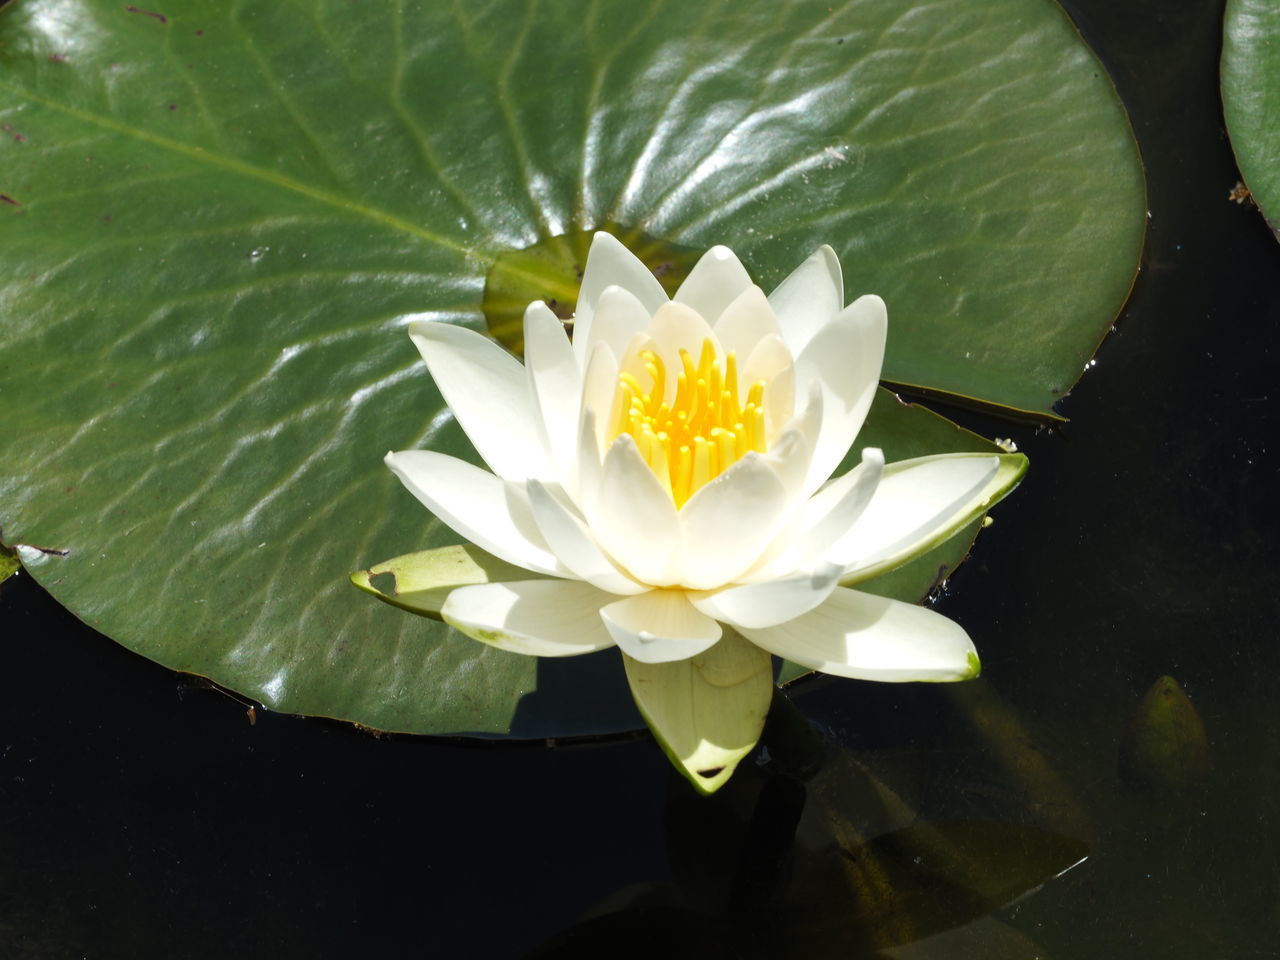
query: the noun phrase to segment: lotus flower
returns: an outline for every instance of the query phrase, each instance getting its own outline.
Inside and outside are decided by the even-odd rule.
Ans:
[[[540,656],[570,656],[618,646],[640,711],[677,767],[704,793],[720,787],[758,740],[772,692],[772,654],[827,673],[873,681],[950,681],[976,676],[978,657],[963,628],[933,611],[849,588],[921,554],[951,535],[1011,489],[1026,466],[1019,455],[950,454],[886,464],[879,448],[862,449],[860,464],[831,480],[854,442],[876,392],[886,339],[886,305],[871,294],[844,305],[840,265],[831,247],[820,248],[767,297],[725,246],[708,250],[670,300],[651,272],[610,234],[596,233],[586,263],[571,336],[542,301],[525,311],[525,364],[479,333],[441,322],[414,322],[408,329],[444,398],[489,470],[425,449],[387,454],[386,463],[415,497],[464,539],[529,574],[526,578],[459,586],[446,595],[439,614],[462,633],[505,650]]]

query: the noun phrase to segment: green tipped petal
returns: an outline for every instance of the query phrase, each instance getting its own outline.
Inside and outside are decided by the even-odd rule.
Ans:
[[[664,752],[701,794],[712,794],[727,782],[741,760],[752,750],[760,736],[773,693],[771,656],[726,627],[721,640],[703,653],[683,661],[647,664],[624,655],[626,673],[637,706]]]
[[[540,575],[504,562],[470,543],[444,547],[396,557],[351,574],[350,579],[354,585],[388,603],[419,615],[439,620],[443,604],[450,593],[458,587],[497,582],[523,581],[539,579]]]

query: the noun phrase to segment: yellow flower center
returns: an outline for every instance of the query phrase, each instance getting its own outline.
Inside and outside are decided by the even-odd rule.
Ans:
[[[677,373],[673,396],[668,397],[668,373],[663,359],[651,349],[638,354],[650,383],[645,387],[631,371],[620,372],[612,412],[610,441],[625,432],[634,438],[640,452],[680,508],[701,487],[751,451],[766,451],[763,402],[766,383],[762,379],[751,384],[744,402],[740,403],[736,355],[732,352],[718,362],[711,340],[705,339],[696,365],[688,350],[679,350],[681,370]]]

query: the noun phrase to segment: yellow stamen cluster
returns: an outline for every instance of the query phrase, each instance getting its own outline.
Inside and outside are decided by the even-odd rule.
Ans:
[[[736,355],[731,352],[720,363],[710,338],[703,342],[696,365],[688,350],[679,350],[681,369],[677,375],[673,398],[666,400],[668,381],[666,365],[660,355],[649,349],[638,354],[650,383],[645,387],[629,369],[620,373],[612,413],[610,438],[626,433],[633,437],[643,457],[668,489],[678,509],[696,492],[750,451],[766,451],[763,404],[765,381],[751,383],[744,402],[740,404]]]

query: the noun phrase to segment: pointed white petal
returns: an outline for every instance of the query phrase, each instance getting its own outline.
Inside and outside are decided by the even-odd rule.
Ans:
[[[535,580],[494,583],[455,589],[444,603],[441,614],[445,621],[466,635],[498,648],[521,654],[552,657],[573,656],[608,648],[614,644],[600,618],[600,608],[615,598],[581,581]]]
[[[589,412],[594,419],[597,448],[603,449],[606,439],[603,432],[610,427],[615,395],[617,391],[619,368],[617,359],[607,344],[599,343],[592,350],[583,378],[579,428]]]
[[[529,480],[527,486],[527,494],[534,518],[551,551],[577,577],[613,594],[626,595],[641,593],[650,588],[640,585],[620,571],[602,552],[576,509],[564,503],[539,481]]]
[[[764,392],[765,422],[766,437],[776,437],[796,413],[796,371],[793,356],[779,336],[771,335],[758,342],[741,367],[740,382],[740,394],[744,399],[751,386],[757,381],[763,381],[766,385]]]
[[[805,408],[787,424],[779,437],[770,448],[767,457],[788,490],[792,501],[808,494],[803,485],[809,473],[809,462],[820,431],[822,419],[822,391],[820,386],[813,384]]]
[[[595,512],[587,514],[593,534],[606,553],[633,578],[653,586],[674,585],[673,571],[679,561],[680,529],[674,504],[666,490],[641,455],[631,437],[623,433],[613,442],[604,459]]]
[[[634,294],[624,288],[614,285],[604,290],[595,306],[587,347],[587,357],[597,343],[607,343],[615,357],[622,357],[634,336],[646,330],[654,311],[647,309]]]
[[[559,318],[540,300],[527,307],[524,318],[524,338],[526,367],[531,394],[537,406],[538,418],[548,455],[555,468],[555,476],[565,485],[576,475],[577,443],[576,430],[581,399],[581,374],[574,358],[570,341]]]
[[[847,540],[844,553],[835,549],[865,510],[879,483],[884,467],[883,452],[876,448],[865,448],[860,464],[826,486],[804,503],[787,536],[785,546],[761,573],[761,579],[810,566],[820,558],[843,568],[849,563]]]
[[[828,478],[847,453],[864,421],[876,389],[884,355],[887,316],[883,301],[872,294],[858,299],[817,332],[796,360],[796,375],[798,384],[820,383],[825,391],[822,430],[814,452],[807,487],[813,491]]]
[[[409,333],[427,365],[439,391],[481,457],[500,478],[522,481],[530,476],[547,476],[550,468],[532,406],[526,373],[520,363],[494,342],[476,332],[449,323],[416,321],[409,325]]]
[[[694,590],[714,589],[730,582],[754,564],[764,549],[774,538],[790,501],[787,489],[764,457],[749,452],[744,458],[697,491],[678,513],[684,546],[678,575],[681,585]]]
[[[859,679],[895,682],[964,680],[976,676],[979,670],[978,656],[967,634],[958,624],[932,611],[917,606],[840,587],[823,604],[807,614],[772,627],[741,630],[748,640],[779,656],[830,674]]]
[[[594,411],[586,410],[580,422],[578,434],[577,473],[576,484],[571,493],[572,498],[585,517],[590,517],[594,515],[598,505],[602,472],[602,464]]]
[[[728,630],[722,640],[692,659],[653,665],[622,656],[635,702],[667,756],[701,793],[710,794],[727,782],[739,762],[753,749],[761,734],[773,693],[771,656]]]
[[[413,450],[386,454],[385,462],[410,492],[444,523],[464,538],[499,558],[528,570],[560,576],[570,575],[568,569],[558,562],[538,529],[522,487],[458,459],[432,451]]]
[[[823,603],[837,586],[842,568],[836,565],[819,562],[815,567],[793,572],[784,577],[753,583],[730,586],[715,592],[689,595],[695,608],[707,615],[739,629],[771,627],[807,613]]]
[[[607,232],[596,232],[589,250],[574,316],[574,352],[580,368],[585,370],[596,304],[607,287],[615,285],[630,291],[651,314],[668,300],[665,292],[650,270],[621,243]]]
[[[749,275],[736,256],[728,247],[714,246],[701,257],[672,299],[689,306],[709,322],[714,322],[731,302],[753,284]]]
[[[769,301],[777,317],[784,339],[794,354],[799,354],[818,331],[841,311],[844,305],[843,280],[839,261],[832,247],[823,245],[792,273],[769,295]]]
[[[677,374],[681,371],[680,350],[688,351],[695,365],[699,359],[704,341],[711,340],[717,361],[723,361],[723,351],[712,329],[702,316],[684,304],[673,301],[659,309],[654,315],[647,331],[653,341],[646,347],[657,352],[665,364],[668,372],[665,394],[667,401],[675,396]]]
[[[658,663],[688,659],[708,649],[721,637],[722,631],[718,622],[694,609],[682,590],[654,590],[619,600],[602,607],[600,615],[609,633],[625,654],[644,663]]]
[[[917,556],[953,535],[1011,489],[1026,468],[1026,458],[1017,454],[996,455],[976,453],[958,453],[919,458],[887,465],[873,497],[853,527],[827,552],[832,558],[841,557],[846,566],[842,583],[848,584],[868,579]]]
[[[736,352],[739,362],[745,362],[758,343],[766,338],[780,335],[779,323],[766,297],[758,286],[753,285],[745,290],[726,307],[712,327],[726,352]]]

